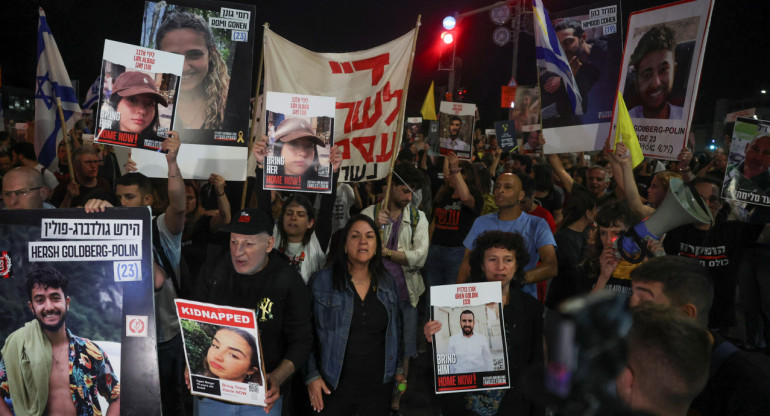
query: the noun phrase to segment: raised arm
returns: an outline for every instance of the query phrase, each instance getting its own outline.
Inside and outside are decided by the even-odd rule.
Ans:
[[[180,147],[180,143],[179,134],[175,131],[169,131],[169,137],[163,143],[161,147],[162,151],[167,151],[166,157],[168,168],[168,189],[169,205],[166,210],[165,223],[168,230],[174,235],[181,234],[184,228],[185,219],[186,197],[184,182],[177,162],[177,158]]]
[[[449,169],[445,169],[445,174],[448,179],[450,184],[457,192],[459,197],[463,204],[472,210],[475,210],[475,199],[471,193],[465,181],[460,168],[458,158],[454,152],[450,151],[445,160],[445,165]]]
[[[546,154],[548,161],[552,168],[554,172],[559,178],[566,191],[571,194],[574,181],[564,167],[558,155],[559,154]]]
[[[218,210],[216,216],[211,217],[210,228],[212,232],[216,232],[222,226],[229,224],[231,220],[231,207],[225,191],[225,180],[222,176],[212,173],[209,178],[209,182],[213,187],[217,197]]]
[[[337,145],[333,145],[330,151],[330,161],[334,174],[332,175],[333,179],[331,185],[332,193],[321,195],[321,202],[315,225],[315,233],[322,249],[326,250],[332,233],[332,221],[324,220],[333,217],[334,205],[336,197],[338,176],[339,169],[342,161],[342,151]]]
[[[268,139],[266,135],[263,135],[255,141],[252,148],[252,152],[255,158],[257,165],[255,172],[256,176],[256,181],[255,188],[257,203],[257,208],[263,211],[273,220],[271,198],[271,191],[263,189],[263,166],[264,160],[267,155],[267,141]]]
[[[636,185],[632,169],[630,153],[627,148],[622,142],[617,142],[615,152],[615,157],[620,163],[622,171],[625,196],[630,211],[639,218],[645,218],[655,212],[654,208],[644,205],[643,204]]]

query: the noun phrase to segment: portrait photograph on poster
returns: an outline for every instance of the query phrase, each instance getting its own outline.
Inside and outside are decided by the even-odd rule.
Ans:
[[[728,160],[722,194],[723,198],[757,205],[770,206],[770,136],[770,121],[739,117],[735,122],[732,138],[731,149]]]
[[[181,55],[155,50],[109,40],[105,40],[101,77],[104,81],[100,96],[98,111],[98,129],[94,137],[95,143],[151,150],[155,151],[159,150],[169,131],[174,129],[174,118],[179,82],[181,78],[184,59]]]
[[[563,73],[549,69],[546,57],[553,56],[545,53],[537,62],[540,69],[538,95],[532,99],[532,103],[542,104],[542,126],[546,141],[546,151],[552,147],[561,151],[588,151],[600,149],[608,136],[622,57],[622,35],[620,28],[621,4],[616,1],[602,1],[550,14],[554,30],[549,36],[555,36],[563,53],[563,58],[560,62]],[[521,124],[521,133],[540,129],[540,121]],[[569,74],[574,78],[576,102],[571,102],[567,87],[570,83]],[[554,50],[554,54],[562,53]],[[544,45],[543,50],[549,49]]]
[[[502,310],[502,295],[500,282],[485,282],[481,283],[435,286],[431,287],[431,320],[441,322],[441,329],[433,337],[435,388],[436,393],[498,389],[504,389],[510,386]]]
[[[441,102],[439,109],[439,150],[441,155],[445,155],[452,151],[461,159],[469,160],[471,156],[472,138],[474,128],[476,109],[476,105],[474,104],[451,102]]]
[[[46,408],[50,403],[28,399],[26,392],[33,391],[39,383],[49,384],[48,378],[69,374],[70,380],[81,394],[71,396],[73,411],[79,414],[107,414],[111,406],[117,406],[126,414],[161,414],[157,358],[150,233],[150,211],[145,208],[115,208],[103,213],[86,213],[81,209],[4,211],[0,219],[0,283],[0,343],[3,347],[0,370],[0,408],[11,405],[17,414],[33,414],[35,408]],[[55,356],[52,344],[62,337],[69,342],[68,355]],[[24,361],[40,362],[42,366],[25,366]]]
[[[282,93],[268,91],[266,95],[266,113],[268,146],[263,168],[263,189],[284,190],[319,193],[331,193],[332,181],[332,167],[329,159],[333,142],[335,106],[335,98]]]
[[[140,44],[144,47],[184,55],[184,69],[179,87],[177,106],[174,116],[175,130],[179,132],[183,146],[177,159],[184,179],[207,179],[212,172],[217,172],[229,180],[243,180],[246,175],[246,164],[251,112],[250,100],[254,92],[251,87],[255,24],[255,6],[235,3],[197,0],[174,0],[160,2],[146,1],[143,15]],[[165,160],[148,152],[136,152],[133,157],[142,168],[142,172],[151,177],[163,177],[165,173]]]
[[[192,394],[204,396],[236,403],[263,406],[266,392],[262,354],[254,310],[226,307],[217,305],[177,299],[176,303],[190,378],[190,390]]]
[[[686,141],[694,109],[713,4],[713,0],[688,0],[632,13],[629,19],[625,49],[618,86],[635,128],[644,156],[675,160]],[[610,137],[615,137],[614,121]],[[614,119],[618,117],[616,108]]]

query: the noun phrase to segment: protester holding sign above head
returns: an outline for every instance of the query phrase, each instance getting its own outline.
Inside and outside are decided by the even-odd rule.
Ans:
[[[462,121],[461,117],[455,115],[449,116],[449,127],[448,129],[449,137],[441,138],[441,147],[448,150],[463,151],[465,152],[470,151],[470,146],[461,135]]]
[[[219,129],[223,126],[230,79],[225,62],[217,48],[211,28],[202,17],[186,12],[171,13],[165,18],[158,31],[155,46],[161,50],[184,55],[184,67],[180,90],[185,99],[178,101],[175,129]]]
[[[112,95],[110,99],[110,104],[113,110],[120,114],[119,120],[115,121],[109,129],[132,133],[139,133],[142,137],[154,138],[157,133],[159,118],[158,105],[168,107],[168,102],[160,93],[154,81],[153,77],[146,73],[135,71],[129,71],[122,74],[116,79]]]

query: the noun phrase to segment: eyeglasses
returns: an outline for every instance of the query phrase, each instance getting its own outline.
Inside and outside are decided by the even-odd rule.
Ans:
[[[1,195],[2,195],[3,199],[5,199],[11,197],[11,195],[15,195],[16,197],[20,197],[29,195],[32,191],[38,190],[42,188],[42,186],[38,186],[40,187],[30,188],[26,188],[13,191],[3,191]]]

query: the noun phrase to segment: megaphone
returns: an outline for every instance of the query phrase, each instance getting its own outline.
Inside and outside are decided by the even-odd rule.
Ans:
[[[637,263],[643,260],[646,255],[651,255],[646,248],[646,242],[650,239],[659,240],[664,233],[679,226],[696,222],[703,223],[711,223],[713,219],[711,212],[702,198],[689,186],[684,184],[680,178],[671,178],[669,184],[669,190],[664,200],[654,213],[620,235],[617,242],[618,250],[622,258],[631,263]]]

